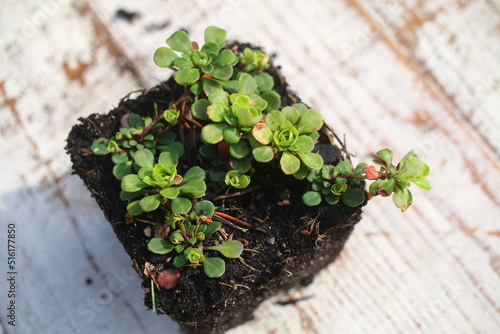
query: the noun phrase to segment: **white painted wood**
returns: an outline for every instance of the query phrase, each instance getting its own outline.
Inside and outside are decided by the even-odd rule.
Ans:
[[[141,1],[91,0],[75,3],[63,0],[4,1],[0,15],[0,108],[0,127],[2,166],[7,175],[0,189],[1,244],[5,245],[5,223],[16,222],[18,233],[18,327],[8,326],[4,311],[0,313],[0,322],[8,333],[179,333],[178,326],[166,317],[157,317],[142,307],[142,291],[129,259],[80,180],[70,174],[71,166],[63,150],[68,132],[78,117],[108,110],[129,91],[153,85],[167,76],[168,70],[153,67],[151,55],[175,29],[186,28],[201,41],[206,25],[218,25],[228,30],[228,37],[261,45],[276,56],[290,84],[309,105],[320,110],[339,135],[346,134],[350,150],[358,154],[354,161],[369,160],[371,151],[390,146],[400,158],[412,147],[431,165],[433,190],[427,193],[414,189],[415,204],[403,215],[386,200],[374,198],[338,261],[319,273],[313,284],[261,304],[252,321],[229,332],[233,334],[258,333],[493,333],[500,332],[500,229],[498,221],[500,207],[496,192],[500,189],[499,156],[499,100],[500,18],[498,1],[479,1],[321,1]],[[119,7],[141,13],[132,23],[113,17]],[[274,303],[290,297],[311,297],[288,307]],[[0,308],[5,309],[5,279],[0,280]],[[0,252],[0,266],[5,266],[5,252]]]

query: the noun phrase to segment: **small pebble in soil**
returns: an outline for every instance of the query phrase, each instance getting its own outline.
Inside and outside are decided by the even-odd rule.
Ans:
[[[160,272],[160,273],[156,279],[156,281],[161,288],[166,289],[171,289],[176,286],[179,280],[180,276],[180,271],[174,268],[170,268]]]

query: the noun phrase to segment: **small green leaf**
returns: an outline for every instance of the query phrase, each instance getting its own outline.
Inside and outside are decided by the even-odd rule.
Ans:
[[[240,130],[236,128],[232,127],[227,127],[223,132],[223,137],[226,142],[230,144],[235,144],[239,142],[242,136]]]
[[[100,137],[102,138],[95,139],[92,144],[91,149],[92,153],[93,153],[96,155],[105,155],[109,153],[110,153],[107,149],[108,143],[108,139],[106,138]]]
[[[283,114],[279,111],[275,110],[276,111],[272,111],[266,115],[266,119],[265,121],[272,131],[279,131],[280,129],[281,124],[285,123],[285,118]]]
[[[216,278],[220,277],[224,274],[225,270],[225,262],[221,258],[215,257],[211,258],[205,257],[203,264],[204,273],[209,277],[212,278]]]
[[[242,174],[243,174],[249,171],[250,170],[252,166],[250,160],[247,158],[239,159],[232,157],[230,159],[230,166],[235,170]]]
[[[267,145],[271,143],[273,140],[273,133],[270,127],[265,123],[258,123],[253,127],[252,132],[252,134],[257,141],[263,145]]]
[[[221,223],[216,221],[214,221],[209,224],[205,226],[207,226],[205,232],[204,232],[206,236],[212,235],[214,233],[221,227]]]
[[[268,91],[261,94],[261,98],[265,100],[267,102],[267,106],[265,107],[265,111],[270,111],[278,109],[281,105],[281,98],[279,94],[274,91]]]
[[[178,188],[182,194],[190,195],[190,197],[197,198],[202,197],[205,195],[206,187],[206,183],[202,180],[196,179],[185,183],[178,187]]]
[[[301,116],[299,121],[298,124],[298,129],[300,134],[306,133],[310,133],[316,131],[318,131],[323,125],[323,118],[321,114],[317,111],[313,109],[309,109]]]
[[[232,77],[233,73],[233,67],[230,65],[225,65],[227,66],[220,67],[216,67],[211,73],[214,78],[221,80],[228,80]]]
[[[300,166],[300,160],[288,151],[284,151],[280,160],[280,165],[283,172],[288,175],[291,175],[295,173],[299,170]]]
[[[238,84],[238,92],[241,94],[250,95],[254,93],[257,88],[257,84],[254,78],[250,75],[246,73],[242,73],[239,79]]]
[[[215,208],[212,202],[208,201],[200,201],[196,203],[194,207],[197,212],[199,216],[208,216],[212,217],[214,213],[215,209]]]
[[[184,174],[182,183],[180,184],[184,184],[190,182],[194,180],[204,180],[205,178],[205,172],[202,168],[198,166],[195,166],[191,168]]]
[[[319,170],[322,168],[323,164],[323,159],[319,154],[313,153],[304,153],[298,152],[297,154],[300,158],[303,163],[309,168],[315,170]]]
[[[168,241],[162,238],[152,238],[148,243],[147,247],[149,251],[150,251],[156,254],[166,254],[172,251],[175,247],[175,245],[174,245]]]
[[[223,132],[226,127],[227,129],[227,125],[218,123],[214,123],[204,126],[201,132],[201,136],[204,142],[210,144],[214,144],[218,143],[223,140]]]
[[[191,210],[192,204],[190,200],[186,198],[182,197],[177,197],[173,199],[172,198],[171,207],[171,208],[174,213],[182,215],[187,213]]]
[[[419,187],[424,190],[427,191],[431,189],[431,185],[429,181],[428,180],[424,178],[420,178],[413,181],[412,182]]]
[[[193,103],[191,109],[193,116],[201,120],[209,120],[209,118],[207,114],[207,108],[210,104],[209,100],[204,99],[200,99]]]
[[[173,261],[173,265],[177,268],[179,268],[185,265],[188,261],[187,257],[182,253],[175,257]]]
[[[155,159],[153,153],[148,149],[142,149],[137,151],[136,151],[133,157],[134,161],[141,167],[146,167],[144,166],[153,167],[155,163]]]
[[[218,45],[220,49],[224,47],[225,45],[226,35],[226,31],[223,29],[214,26],[210,26],[205,30],[204,37],[205,43],[214,43]]]
[[[122,190],[121,192],[120,190],[120,199],[124,201],[128,201],[133,199],[143,194],[144,194],[144,190],[142,190],[135,192],[127,192]]]
[[[131,202],[127,206],[127,212],[131,215],[135,216],[141,214],[143,211],[140,205],[140,201],[139,200]]]
[[[242,174],[235,170],[230,170],[226,175],[225,180],[224,180],[226,184],[239,189],[245,188],[249,185],[250,181],[250,177],[248,175]]]
[[[274,86],[274,80],[270,74],[264,72],[253,76],[256,81],[260,92],[266,92],[271,91],[271,90]]]
[[[315,206],[320,204],[322,199],[321,195],[319,192],[313,191],[307,191],[307,192],[303,194],[302,198],[304,203],[305,204],[309,206]]]
[[[274,153],[275,155],[274,149],[270,146],[264,146],[253,149],[252,153],[256,161],[264,163],[266,163],[270,161],[274,158]]]
[[[171,67],[176,59],[180,58],[179,57],[173,50],[167,47],[160,47],[155,51],[153,59],[155,64],[160,67]]]
[[[239,241],[235,240],[231,240],[226,242],[225,243],[214,246],[205,247],[206,250],[215,250],[219,252],[223,255],[228,258],[236,258],[240,256],[243,251],[243,244]]]
[[[202,78],[202,89],[206,96],[207,94],[207,97],[210,93],[217,89],[221,89],[221,87],[220,83],[215,80],[207,78]],[[198,95],[200,92],[199,93],[194,95]]]
[[[226,50],[222,50],[216,58],[213,63],[214,66],[219,67],[223,67],[232,63],[233,63],[236,58],[236,56],[233,51],[229,50],[230,49],[224,49]]]
[[[298,152],[303,153],[311,152],[314,148],[314,143],[311,137],[304,135],[300,135],[295,143],[290,146],[289,149],[290,151],[294,151]]]
[[[227,114],[228,110],[223,104],[224,103],[213,103],[207,107],[207,115],[211,121],[216,122],[223,122],[224,120],[224,116]]]
[[[301,180],[305,178],[308,174],[310,170],[302,163],[300,166],[299,170],[292,175],[297,179]]]
[[[122,180],[124,176],[128,175],[133,173],[132,162],[127,161],[126,163],[121,163],[114,166],[112,172],[115,177],[119,180]]]
[[[199,150],[200,154],[204,157],[208,159],[213,160],[219,158],[219,154],[216,145],[202,145]]]
[[[361,189],[357,188],[351,188],[341,194],[341,199],[344,204],[351,207],[356,207],[360,205],[364,202],[365,198],[364,193]]]
[[[295,125],[299,119],[300,116],[298,111],[296,108],[289,106],[282,108],[281,112],[285,118],[286,121],[290,122],[290,124]]]
[[[332,193],[330,193],[324,197],[326,202],[331,205],[334,205],[338,203],[340,199],[340,196]]]
[[[186,69],[181,69],[176,72],[174,76],[175,80],[178,84],[186,86],[191,85],[198,81],[200,77],[200,73],[198,69],[194,68],[184,68]]]
[[[138,175],[134,174],[128,174],[122,178],[121,185],[121,189],[128,192],[133,192],[138,191],[148,186],[148,185],[140,180]]]
[[[187,33],[183,31],[175,31],[166,41],[167,45],[169,45],[173,50],[184,53],[189,53],[193,50],[191,42],[189,37]]]
[[[393,153],[388,149],[382,149],[377,152],[376,155],[384,161],[387,165],[388,166],[392,165],[393,155]]]
[[[129,156],[127,152],[122,152],[124,153],[116,153],[112,154],[112,159],[113,163],[118,164],[125,163],[129,161]]]
[[[179,195],[180,191],[178,188],[174,187],[167,187],[169,188],[165,188],[160,191],[160,195],[168,199],[173,199],[177,197]]]
[[[230,155],[238,159],[242,159],[250,153],[250,150],[248,146],[245,141],[241,141],[235,144],[230,144],[229,149]]]
[[[400,189],[396,188],[393,194],[393,200],[396,206],[401,209],[402,212],[406,211],[412,203],[412,195],[408,188],[403,188],[403,190],[398,190]]]
[[[155,210],[159,207],[160,203],[160,196],[161,195],[157,194],[155,195],[147,196],[142,198],[140,201],[140,205],[144,212],[150,212]]]

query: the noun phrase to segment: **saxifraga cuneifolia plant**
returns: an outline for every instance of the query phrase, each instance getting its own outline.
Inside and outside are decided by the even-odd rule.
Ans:
[[[309,190],[301,196],[305,205],[316,206],[323,202],[334,206],[340,201],[348,206],[355,207],[365,203],[365,192],[359,188],[360,180],[373,180],[369,187],[368,199],[378,195],[385,197],[391,196],[396,206],[404,211],[412,204],[412,195],[408,188],[412,182],[422,189],[430,190],[430,182],[426,179],[431,169],[411,150],[397,165],[393,165],[393,153],[388,149],[379,150],[373,162],[380,168],[362,162],[354,168],[349,161],[342,161],[334,166],[325,164],[322,157],[314,151],[324,120],[319,112],[300,103],[281,108],[281,98],[273,89],[275,79],[265,71],[269,57],[262,51],[246,48],[239,55],[226,48],[226,30],[211,26],[205,30],[205,44],[200,48],[184,31],[177,31],[166,40],[168,47],[159,47],[154,54],[155,65],[175,69],[174,80],[186,89],[178,101],[170,101],[166,110],[160,112],[155,104],[155,115],[144,117],[130,113],[122,117],[120,130],[112,138],[96,138],[91,148],[93,153],[99,155],[111,154],[114,164],[113,174],[121,183],[121,199],[128,202],[127,211],[132,216],[161,210],[165,218],[166,236],[149,239],[148,250],[158,254],[176,253],[171,265],[178,268],[188,265],[202,265],[207,276],[220,277],[225,271],[225,261],[218,257],[208,257],[204,251],[217,251],[227,258],[238,258],[244,249],[242,243],[234,239],[220,244],[207,245],[207,239],[221,228],[221,223],[212,220],[215,208],[212,202],[201,199],[206,196],[205,179],[209,173],[210,181],[223,181],[229,186],[240,189],[251,185],[252,164],[265,163],[278,159],[282,172],[308,183]],[[207,171],[196,165],[180,174],[177,168],[184,154],[184,147],[172,130],[187,120],[201,127],[201,139],[200,154],[212,162],[212,167]],[[220,151],[227,151],[227,156],[221,156]]]

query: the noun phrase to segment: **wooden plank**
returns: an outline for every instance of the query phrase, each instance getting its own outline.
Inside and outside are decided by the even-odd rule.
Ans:
[[[0,14],[0,24],[7,37],[0,40],[2,64],[10,64],[0,70],[0,136],[10,144],[1,146],[2,156],[15,162],[4,166],[9,176],[2,185],[2,221],[16,221],[19,230],[20,262],[19,326],[14,332],[0,313],[0,320],[8,333],[44,332],[51,333],[180,332],[167,317],[157,317],[142,308],[142,291],[128,258],[79,180],[69,174],[70,164],[62,149],[65,138],[76,118],[95,112],[105,112],[129,91],[153,85],[170,74],[168,70],[155,68],[150,56],[175,29],[186,28],[201,42],[205,26],[218,25],[228,30],[228,37],[263,45],[269,53],[277,53],[277,59],[291,85],[310,106],[317,108],[340,135],[345,133],[350,150],[358,154],[354,161],[366,160],[380,147],[391,147],[399,158],[413,147],[431,165],[433,190],[427,193],[414,190],[415,204],[403,215],[387,201],[374,199],[338,261],[319,273],[313,284],[265,302],[255,314],[255,319],[229,333],[328,333],[497,332],[500,328],[500,292],[499,201],[495,195],[500,186],[498,144],[498,84],[500,77],[497,61],[500,18],[497,3],[484,1],[457,3],[445,0],[431,2],[299,1],[250,2],[244,1],[187,2],[92,0],[76,5],[63,1],[8,2]],[[141,14],[131,22],[114,17],[120,7]],[[286,306],[276,303],[291,298],[307,298]],[[42,277],[37,284],[30,284],[28,277]]]

